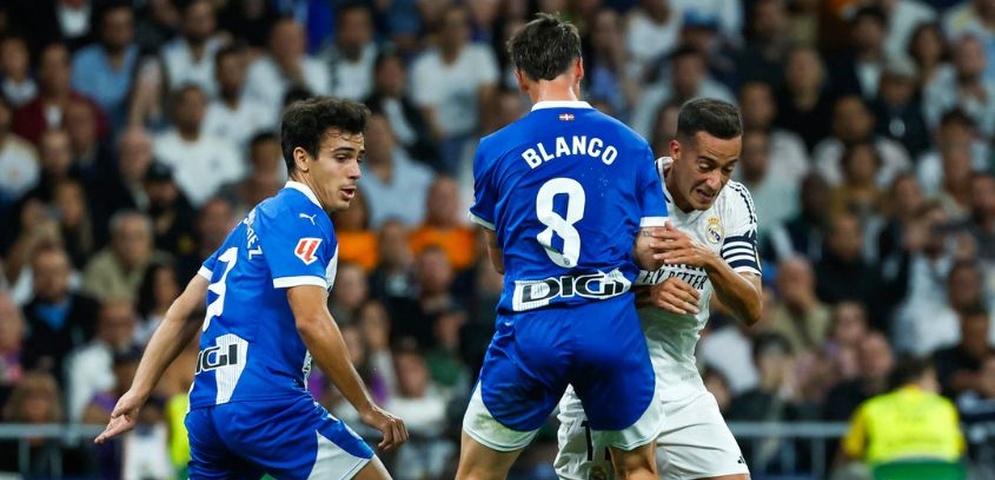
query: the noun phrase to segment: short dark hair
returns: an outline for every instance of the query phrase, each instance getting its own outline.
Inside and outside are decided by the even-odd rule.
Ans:
[[[334,128],[348,134],[360,134],[364,132],[370,113],[365,105],[349,100],[327,97],[317,97],[295,102],[286,108],[283,114],[281,132],[281,147],[288,170],[288,174],[292,174],[296,169],[293,154],[294,148],[301,147],[309,154],[316,157],[320,141],[329,129]]]
[[[697,98],[684,103],[678,116],[677,137],[686,141],[694,139],[697,133],[704,132],[719,139],[728,140],[741,136],[743,131],[742,120],[738,108],[728,102],[711,98]]]
[[[888,382],[891,389],[895,389],[914,382],[918,380],[929,370],[933,368],[933,363],[929,358],[908,356],[900,359],[888,377]]]
[[[852,26],[865,19],[872,20],[880,26],[884,28],[887,24],[887,16],[882,8],[874,6],[866,6],[858,9],[854,12],[850,24]]]
[[[573,62],[581,57],[581,39],[576,26],[551,14],[539,13],[535,18],[514,34],[508,42],[508,50],[512,64],[532,80],[552,80],[565,72]]]

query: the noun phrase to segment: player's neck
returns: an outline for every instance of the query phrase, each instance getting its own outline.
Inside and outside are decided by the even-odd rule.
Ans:
[[[549,81],[540,81],[535,83],[533,88],[529,91],[533,104],[544,101],[579,101],[577,93],[575,89],[576,82],[571,78],[561,76]]]
[[[673,175],[665,177],[664,182],[667,190],[673,200],[674,205],[683,213],[688,214],[695,210],[688,200],[681,194],[681,192],[674,183]]]

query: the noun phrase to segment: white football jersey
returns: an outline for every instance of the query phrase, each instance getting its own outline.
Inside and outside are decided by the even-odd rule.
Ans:
[[[671,277],[681,278],[700,292],[699,314],[677,315],[655,307],[641,308],[639,313],[663,400],[677,400],[701,391],[703,383],[697,369],[694,355],[696,345],[709,317],[709,307],[713,286],[704,269],[685,265],[672,265],[653,272],[642,271],[635,284],[649,285],[658,284]],[[719,193],[713,205],[707,210],[685,213],[675,206],[671,192],[664,189],[669,209],[669,220],[675,228],[687,234],[693,239],[717,252],[738,273],[746,272],[760,275],[761,271],[757,249],[757,219],[751,195],[745,186],[730,180]],[[668,156],[656,160],[662,179],[666,169],[672,161]]]

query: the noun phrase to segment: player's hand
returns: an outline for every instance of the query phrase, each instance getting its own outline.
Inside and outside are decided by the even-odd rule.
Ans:
[[[690,314],[696,314],[700,312],[698,305],[700,300],[700,292],[684,281],[675,277],[670,277],[663,282],[637,292],[637,306],[644,305],[651,305],[669,312],[681,315]]]
[[[409,436],[407,429],[402,419],[374,405],[370,410],[361,414],[361,420],[366,424],[381,431],[383,435],[383,440],[378,444],[378,448],[384,451],[390,451],[405,442]]]
[[[94,443],[101,444],[114,437],[131,430],[135,425],[139,411],[145,400],[130,390],[119,399],[111,414],[111,418],[107,426],[103,432],[95,438]]]
[[[715,255],[712,250],[690,238],[687,234],[676,229],[671,223],[667,222],[662,232],[654,237],[662,241],[662,252],[654,254],[654,259],[662,261],[666,265],[686,265],[696,267],[703,267],[713,260]]]

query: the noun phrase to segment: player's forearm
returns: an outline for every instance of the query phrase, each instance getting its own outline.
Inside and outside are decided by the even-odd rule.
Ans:
[[[168,310],[162,322],[151,338],[137,370],[131,389],[143,398],[147,398],[158,383],[167,368],[193,339],[202,323],[190,318],[191,314],[198,305],[204,303],[208,281],[199,275],[194,277],[180,297],[175,300]]]
[[[732,312],[735,317],[748,326],[752,326],[760,321],[762,312],[762,293],[760,283],[758,278],[754,281],[736,272],[724,261],[719,256],[707,263],[705,269],[713,286],[717,298]]]
[[[315,362],[330,379],[346,399],[361,414],[372,409],[373,401],[361,378],[350,360],[347,347],[339,329],[330,315],[325,314],[324,318],[302,319],[298,321],[298,331],[303,341],[311,353]]]
[[[660,248],[659,243],[653,235],[658,229],[654,227],[652,228],[641,228],[636,238],[633,249],[633,257],[638,267],[643,270],[649,271],[653,271],[657,270],[663,266],[663,260],[654,259],[655,254],[660,253]]]

